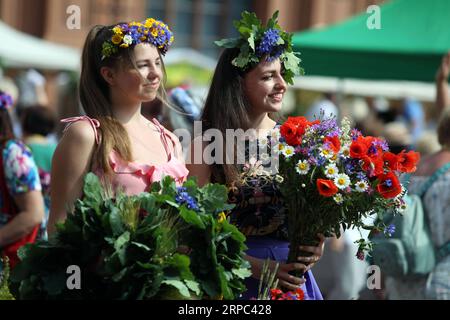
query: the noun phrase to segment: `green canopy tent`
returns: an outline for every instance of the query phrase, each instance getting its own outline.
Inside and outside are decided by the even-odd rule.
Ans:
[[[363,13],[339,24],[322,29],[305,31],[294,34],[293,41],[295,49],[301,52],[302,63],[307,75],[316,75],[343,78],[422,81],[427,82],[434,81],[434,77],[442,57],[450,48],[450,0],[391,0],[380,7],[381,29],[368,29],[367,20],[374,13]]]

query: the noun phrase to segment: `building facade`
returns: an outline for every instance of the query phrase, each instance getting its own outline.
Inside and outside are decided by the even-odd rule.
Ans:
[[[115,23],[119,21],[141,20],[148,16],[156,17],[166,22],[173,29],[176,39],[174,47],[190,47],[214,57],[219,53],[213,44],[214,40],[235,35],[232,21],[240,18],[240,13],[244,10],[254,11],[262,19],[266,21],[276,9],[280,11],[279,20],[282,27],[291,32],[320,27],[339,22],[351,16],[366,10],[369,5],[382,3],[384,0],[0,0],[0,19],[15,28],[33,35],[52,41],[80,48],[88,31],[93,25],[100,24],[106,25]],[[67,28],[67,22],[74,13],[73,7],[79,8],[80,18],[80,29]]]

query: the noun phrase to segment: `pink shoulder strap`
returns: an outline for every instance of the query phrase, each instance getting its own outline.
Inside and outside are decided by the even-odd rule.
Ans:
[[[79,121],[88,121],[91,125],[94,131],[96,143],[99,144],[99,137],[97,129],[98,128],[100,127],[100,123],[98,120],[91,118],[87,116],[77,116],[79,117],[74,117],[66,118],[61,120],[62,123],[68,123],[63,132],[65,132],[70,126],[72,124]]]
[[[170,160],[171,156],[171,153],[168,142],[167,141],[167,136],[166,138],[167,133],[166,133],[164,128],[155,117],[154,119],[153,117],[152,121],[158,128],[160,132],[162,141],[167,154]]]

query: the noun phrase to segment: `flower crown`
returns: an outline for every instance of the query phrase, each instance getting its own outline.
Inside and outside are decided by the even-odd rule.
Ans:
[[[276,11],[268,22],[266,27],[263,27],[262,23],[257,17],[255,13],[250,13],[245,10],[242,14],[242,19],[233,23],[241,37],[235,38],[223,39],[214,43],[218,46],[225,48],[240,48],[240,53],[232,62],[233,65],[244,70],[259,63],[263,57],[266,57],[266,61],[272,61],[275,59],[280,58],[284,71],[283,77],[289,84],[293,84],[293,78],[297,75],[304,74],[303,70],[300,66],[301,59],[296,56],[297,52],[293,52],[292,43],[292,34],[286,32],[282,30],[277,21],[279,11]]]
[[[105,41],[102,46],[102,60],[116,54],[120,48],[127,48],[133,45],[136,45],[140,43],[150,43],[157,47],[164,56],[174,39],[173,34],[167,25],[162,22],[149,17],[143,22],[133,22],[116,25],[112,30],[113,34],[110,40]]]
[[[11,96],[9,94],[5,93],[1,93],[0,96],[0,110],[6,110],[13,105],[13,100]]]

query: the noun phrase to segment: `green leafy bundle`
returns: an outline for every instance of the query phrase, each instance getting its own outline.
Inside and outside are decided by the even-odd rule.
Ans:
[[[1,257],[0,260],[0,266],[4,265],[3,266],[3,270],[0,273],[0,300],[15,300],[14,296],[10,293],[9,286],[8,287],[10,270],[9,267],[9,262],[7,256],[4,261]]]
[[[223,212],[232,208],[227,203],[227,192],[225,187],[217,184],[210,184],[202,188],[197,187],[195,180],[189,180],[182,186],[197,203],[196,211],[176,200],[180,190],[171,177],[165,177],[162,181],[153,184],[150,192],[134,196],[118,195],[114,198],[105,196],[99,180],[93,173],[86,175],[83,199],[76,202],[73,214],[69,214],[65,222],[58,225],[56,234],[48,241],[25,246],[20,252],[21,262],[14,268],[11,279],[20,299],[178,299],[219,298],[234,299],[244,290],[243,279],[250,275],[248,262],[243,259],[244,237],[236,228],[223,219]],[[77,265],[81,271],[81,290],[69,289],[67,285],[67,267]],[[189,255],[182,252],[181,247],[191,248]]]

